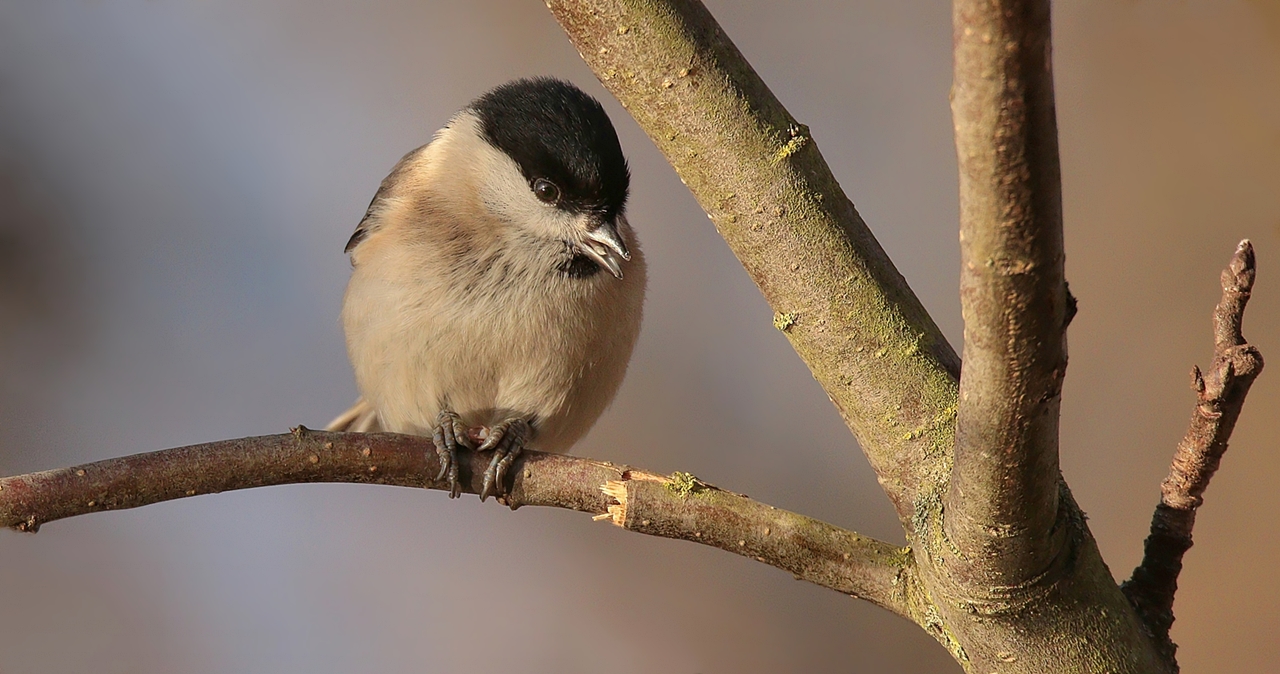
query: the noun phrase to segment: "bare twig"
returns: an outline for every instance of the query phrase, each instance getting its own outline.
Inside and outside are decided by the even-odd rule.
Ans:
[[[1255,278],[1255,258],[1251,243],[1246,239],[1239,244],[1228,268],[1222,272],[1222,297],[1214,312],[1215,353],[1210,368],[1203,374],[1197,366],[1191,373],[1197,399],[1187,433],[1176,449],[1169,474],[1162,484],[1162,498],[1154,513],[1149,537],[1145,540],[1143,560],[1122,588],[1157,641],[1163,655],[1173,664],[1177,648],[1168,635],[1174,619],[1172,608],[1184,554],[1192,545],[1192,533],[1197,509],[1203,502],[1203,495],[1227,448],[1227,444],[1250,387],[1264,365],[1260,352],[1245,341],[1241,329],[1243,315]]]
[[[1061,387],[1066,365],[1065,331],[1069,305],[1063,269],[1061,188],[1050,52],[1050,12],[1048,0],[958,0],[954,5],[955,68],[952,106],[960,174],[961,234],[961,300],[965,325],[964,365],[960,384],[954,469],[945,504],[947,537],[962,553],[948,563],[948,572],[978,588],[998,593],[1042,575],[1058,557],[1069,535],[1059,521],[1058,419]]]
[[[526,505],[564,508],[596,514],[632,531],[693,541],[724,549],[791,572],[797,578],[865,599],[903,616],[919,615],[913,563],[907,550],[707,485],[684,473],[669,477],[600,461],[530,451],[512,465],[513,489],[502,501],[513,509]],[[440,466],[431,439],[405,435],[315,432],[301,427],[293,433],[215,442],[101,461],[68,468],[0,478],[0,525],[33,532],[46,522],[89,513],[130,508],[197,495],[272,485],[320,482],[368,483],[447,490],[448,484],[434,481]],[[460,456],[463,490],[478,494],[488,457],[464,450]]]
[[[590,68],[653,140],[692,192],[779,317],[778,324],[858,438],[909,534],[920,482],[946,475],[954,428],[959,359],[867,227],[830,172],[809,129],[794,119],[766,86],[703,5],[695,0],[548,0],[548,6]]]

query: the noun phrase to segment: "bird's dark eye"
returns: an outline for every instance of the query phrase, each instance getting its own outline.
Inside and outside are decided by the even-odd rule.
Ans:
[[[555,203],[559,200],[561,193],[559,187],[549,180],[543,178],[539,178],[534,181],[532,188],[534,193],[537,198],[545,203]]]

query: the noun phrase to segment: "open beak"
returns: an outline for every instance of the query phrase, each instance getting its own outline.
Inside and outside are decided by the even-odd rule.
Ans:
[[[578,245],[582,253],[621,280],[622,276],[621,261],[630,261],[631,255],[618,233],[616,222],[609,221],[601,223],[586,235],[586,240]]]

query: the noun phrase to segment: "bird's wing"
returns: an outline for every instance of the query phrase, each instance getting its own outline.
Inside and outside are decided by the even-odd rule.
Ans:
[[[383,430],[376,412],[363,398],[358,398],[354,405],[329,423],[324,430],[342,432],[379,432]]]
[[[371,232],[378,227],[379,222],[376,216],[380,211],[384,201],[393,195],[406,169],[427,146],[424,145],[404,155],[382,181],[358,226],[344,248],[344,252],[349,254]]]

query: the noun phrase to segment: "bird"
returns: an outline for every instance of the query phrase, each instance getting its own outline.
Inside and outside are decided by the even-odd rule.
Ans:
[[[360,399],[327,426],[330,431],[387,432],[430,436],[442,466],[435,482],[447,478],[451,498],[460,496],[458,447],[493,453],[483,479],[480,498],[506,495],[505,474],[524,448],[563,453],[581,438],[610,404],[624,378],[640,330],[647,277],[645,258],[626,214],[631,175],[615,129],[600,102],[574,85],[559,79],[543,77],[509,81],[481,95],[449,119],[428,143],[404,155],[382,182],[346,247],[353,270],[342,302],[341,319]]]

